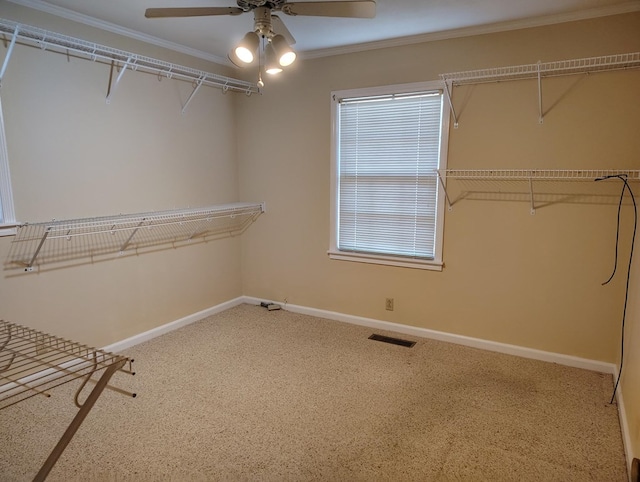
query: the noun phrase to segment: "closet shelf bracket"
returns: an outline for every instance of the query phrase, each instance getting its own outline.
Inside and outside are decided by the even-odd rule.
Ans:
[[[533,215],[535,214],[534,193],[533,190],[533,182],[531,178],[528,179],[529,184],[530,204],[530,214]]]
[[[542,87],[541,64],[540,60],[537,65],[537,80],[538,94],[538,98],[539,124],[543,124],[543,118],[542,95]]]
[[[144,223],[146,219],[144,217],[131,233],[119,250],[119,254],[121,254],[124,252],[131,242],[133,238],[140,228]]]
[[[440,170],[439,169],[436,173],[438,179],[443,190],[447,204],[448,211],[452,211],[452,209],[453,203],[452,203],[447,190],[445,180]],[[446,177],[446,175],[446,170],[441,171],[444,172]]]
[[[29,272],[33,271],[33,266],[35,261],[51,230],[50,226],[45,231],[32,257],[24,270]]]
[[[202,85],[204,79],[201,77],[196,81],[195,82],[195,86],[182,108],[181,113],[184,115],[189,104]],[[228,87],[224,86],[223,87],[223,92],[226,93]]]
[[[133,56],[129,56],[127,60],[123,64],[114,83],[113,84],[109,83],[108,90],[106,98],[106,104],[110,104],[112,95],[115,91],[124,74],[127,69],[131,64],[133,60]]]
[[[453,83],[449,81],[449,82],[445,80],[444,83],[445,90],[445,94],[449,104],[451,112],[454,122],[454,128],[458,128],[459,125],[457,116],[454,105],[452,99]]]
[[[0,86],[1,86],[8,63],[13,51],[19,31],[19,26],[16,27],[6,53],[0,73]]]

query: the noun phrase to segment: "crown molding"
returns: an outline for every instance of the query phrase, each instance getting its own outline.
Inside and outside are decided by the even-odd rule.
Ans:
[[[640,11],[640,0],[630,0],[624,3],[562,14],[530,18],[421,34],[331,48],[312,50],[298,53],[301,59],[312,59],[385,48],[397,47],[428,42],[530,28],[569,22]],[[49,4],[41,0],[8,0],[9,2],[30,8],[147,43],[222,65],[232,66],[228,59],[129,29],[60,7]]]
[[[112,23],[101,20],[60,7],[46,3],[40,0],[8,0],[9,2],[56,16],[113,33],[191,56],[215,63],[227,66],[230,65],[228,59],[172,42],[126,28],[120,26]]]
[[[621,4],[561,14],[523,19],[435,32],[345,46],[314,50],[300,53],[300,59],[312,59],[337,55],[361,52],[371,50],[395,47],[444,40],[530,28],[583,20],[640,11],[640,0],[632,0]]]

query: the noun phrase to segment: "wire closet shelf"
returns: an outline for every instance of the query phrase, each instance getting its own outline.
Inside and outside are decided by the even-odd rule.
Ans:
[[[203,241],[241,234],[264,210],[264,203],[234,203],[207,207],[111,216],[23,224],[19,225],[6,262],[9,269],[18,267],[31,272],[35,265],[84,257],[114,254],[121,255],[141,249],[167,244],[180,245],[197,241]]]
[[[538,89],[538,121],[542,125],[544,116],[542,96],[542,79],[548,77],[584,74],[599,72],[640,68],[640,52],[634,52],[587,58],[555,61],[550,62],[491,68],[439,74],[444,83],[446,96],[450,106],[454,122],[454,128],[458,128],[458,118],[452,98],[453,87],[464,85],[531,79],[537,79]]]
[[[43,49],[49,49],[66,54],[71,52],[92,61],[98,60],[118,63],[122,68],[121,72],[127,69],[157,74],[159,76],[194,82],[198,86],[202,84],[220,88],[224,91],[228,90],[250,94],[259,92],[258,86],[253,83],[199,70],[106,46],[15,22],[0,18],[0,33],[11,36],[11,42],[0,73],[4,73],[11,53],[12,46],[18,38],[22,43]]]
[[[630,180],[636,181],[640,180],[640,170],[563,170],[541,169],[518,170],[508,169],[481,169],[477,170],[465,169],[447,169],[438,171],[438,176],[450,179],[487,180],[526,180],[565,181],[593,181],[597,179],[615,176],[623,176]]]
[[[111,353],[58,337],[14,323],[0,320],[0,411],[36,396],[50,397],[52,389],[76,380],[80,380],[74,399],[78,411],[33,480],[40,481],[45,479],[73,437],[105,388],[133,398],[136,394],[108,384],[115,372],[123,372],[133,376],[132,364],[133,360],[125,356]],[[85,398],[82,394],[88,386],[92,386]],[[94,379],[92,375],[99,375],[99,379]]]
[[[34,396],[50,397],[51,389],[80,378],[86,378],[112,367],[133,375],[131,367],[133,360],[121,355],[117,355],[35,330],[18,324],[0,320],[0,392],[0,409],[4,409]],[[131,393],[109,386],[107,387],[134,397]],[[82,406],[77,393],[76,404]],[[128,371],[122,368],[129,363]]]
[[[458,85],[512,80],[533,79],[539,76],[546,77],[605,71],[628,69],[640,67],[640,52],[635,52],[588,58],[574,59],[522,65],[482,69],[440,74],[442,80]]]
[[[530,213],[535,215],[536,207],[536,199],[542,196],[548,198],[546,204],[551,204],[553,199],[575,202],[579,199],[597,199],[601,202],[611,197],[612,184],[596,182],[614,178],[621,178],[628,182],[635,182],[640,181],[640,170],[618,170],[610,169],[570,170],[532,169],[524,170],[502,169],[444,169],[436,171],[449,211],[458,200],[471,199],[484,193],[483,199],[490,199],[487,195],[493,194],[495,199],[504,199],[513,200],[526,198],[530,204]],[[448,180],[457,181],[461,184],[466,183],[473,187],[461,192],[454,199]],[[560,187],[541,192],[537,190],[541,185],[548,186],[555,185]],[[580,183],[584,187],[580,189],[569,189],[568,183]],[[488,189],[477,187],[481,185],[487,185]],[[597,184],[598,195],[594,196]],[[606,186],[607,192],[602,191]],[[591,185],[595,187],[585,187]]]

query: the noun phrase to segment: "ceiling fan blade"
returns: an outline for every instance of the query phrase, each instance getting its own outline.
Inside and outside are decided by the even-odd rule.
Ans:
[[[337,17],[368,18],[374,18],[376,11],[376,5],[375,1],[369,0],[364,0],[360,1],[329,1],[307,2],[294,2],[282,4],[281,11],[288,15],[318,16]]]
[[[287,28],[283,21],[276,15],[271,16],[273,31],[277,34],[281,34],[286,39],[288,44],[291,45],[295,44],[296,40]]]
[[[145,18],[187,17],[200,16],[231,15],[238,15],[244,13],[243,9],[236,7],[187,7],[183,8],[150,8],[145,10]]]

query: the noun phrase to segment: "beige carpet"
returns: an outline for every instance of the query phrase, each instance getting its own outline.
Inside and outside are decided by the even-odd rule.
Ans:
[[[372,329],[244,304],[126,351],[135,361],[137,376],[116,375],[118,385],[139,392],[136,400],[106,390],[51,473],[50,480],[145,481],[375,481],[627,481],[617,407],[607,403],[612,389],[612,376],[402,335],[418,342],[412,349],[369,340]],[[31,480],[76,412],[72,399],[74,387],[68,385],[56,389],[52,398],[34,398],[0,412],[0,478],[3,482]]]

